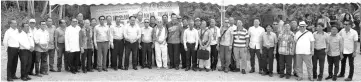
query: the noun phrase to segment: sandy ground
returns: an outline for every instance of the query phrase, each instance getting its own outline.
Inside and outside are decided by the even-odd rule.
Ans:
[[[153,67],[153,69],[142,69],[136,70],[130,69],[126,71],[121,70],[115,71],[111,69],[107,72],[89,72],[85,74],[83,73],[72,74],[68,72],[62,71],[64,72],[49,72],[49,75],[44,76],[40,77],[29,76],[34,79],[30,81],[296,81],[294,76],[290,79],[283,79],[285,78],[280,79],[278,74],[274,74],[274,77],[264,76],[259,75],[256,70],[256,73],[248,73],[250,66],[249,60],[248,63],[247,74],[242,74],[239,72],[232,72],[226,73],[218,71],[213,71],[207,72],[203,71],[199,72],[189,71],[184,71],[184,69],[178,70],[172,69],[166,70],[168,69],[162,69],[158,70]],[[1,47],[1,81],[6,81],[6,76],[7,54],[5,50],[4,52],[4,47]],[[359,53],[355,59],[355,71],[353,81],[361,81],[361,54]],[[324,77],[328,76],[328,64],[326,59],[324,73]],[[16,76],[20,77],[20,60],[18,66]],[[306,67],[304,63],[304,72],[306,78],[307,76]],[[348,76],[348,65],[346,65],[346,71],[345,76]],[[338,81],[343,81],[345,78],[339,78]],[[274,73],[276,70],[275,63],[274,65]],[[256,62],[256,69],[258,69],[258,65]],[[17,81],[22,81],[20,80],[14,80]],[[325,81],[327,80],[322,80]]]

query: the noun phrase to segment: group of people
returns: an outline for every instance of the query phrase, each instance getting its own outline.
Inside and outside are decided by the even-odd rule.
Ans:
[[[354,70],[354,59],[356,55],[356,45],[358,38],[358,33],[351,27],[356,24],[350,21],[344,21],[342,27],[330,27],[332,32],[324,32],[325,27],[323,23],[312,24],[317,31],[306,30],[309,25],[304,21],[297,22],[296,20],[291,21],[275,20],[272,25],[261,25],[260,19],[254,19],[252,27],[245,28],[241,20],[236,20],[232,17],[224,19],[223,25],[218,27],[214,18],[206,19],[182,17],[173,13],[170,15],[171,21],[168,21],[168,15],[163,15],[161,21],[152,16],[143,20],[141,16],[130,16],[127,20],[117,16],[100,16],[99,18],[83,19],[83,14],[79,13],[77,17],[71,18],[69,26],[66,19],[59,19],[59,25],[55,26],[51,18],[37,22],[34,18],[22,23],[19,27],[16,20],[9,20],[10,27],[6,32],[3,40],[3,44],[6,48],[8,56],[7,69],[7,80],[20,79],[15,75],[17,66],[18,56],[21,62],[21,79],[25,81],[32,79],[27,75],[33,75],[39,77],[43,75],[48,75],[48,71],[55,72],[61,72],[63,67],[69,72],[75,74],[81,71],[84,73],[96,71],[100,72],[104,71],[108,71],[108,68],[115,70],[128,70],[130,58],[132,63],[132,69],[137,70],[139,65],[142,69],[147,68],[152,69],[154,60],[157,69],[173,69],[177,70],[181,69],[207,72],[217,70],[227,73],[230,71],[246,74],[248,54],[250,57],[251,68],[248,73],[255,73],[255,56],[257,56],[260,75],[267,75],[273,78],[273,63],[275,58],[277,63],[277,72],[280,78],[290,79],[293,66],[294,74],[298,80],[303,80],[303,61],[306,64],[308,75],[310,81],[323,79],[323,74],[325,58],[327,57],[329,76],[324,79],[331,79],[335,81],[338,77],[344,77],[346,60],[349,59],[350,70],[349,75],[345,80],[352,81]],[[54,67],[55,51],[57,54],[57,67]],[[339,61],[341,61],[341,71],[339,74]],[[217,67],[218,58],[222,67]],[[320,71],[316,72],[319,66]],[[235,67],[230,66],[234,63]],[[64,67],[62,63],[64,60]]]

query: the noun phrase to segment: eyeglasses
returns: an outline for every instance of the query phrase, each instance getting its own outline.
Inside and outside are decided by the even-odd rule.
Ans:
[[[277,24],[272,24],[275,25],[279,25]]]
[[[106,20],[104,19],[99,19],[102,20]]]
[[[230,22],[226,22],[224,23],[228,23]]]
[[[150,23],[148,22],[143,22],[146,23]]]

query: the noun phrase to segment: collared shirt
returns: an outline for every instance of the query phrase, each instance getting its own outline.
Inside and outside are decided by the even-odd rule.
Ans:
[[[113,26],[110,28],[111,32],[112,39],[122,40],[124,37],[124,25],[120,24],[121,25]]]
[[[57,43],[64,43],[65,41],[65,30],[66,26],[63,30],[62,27],[58,27],[55,32],[55,38],[57,38]]]
[[[212,35],[212,32],[207,28],[209,27],[204,27],[207,29],[200,29],[199,32],[200,37],[198,38],[200,39],[199,42],[200,40],[199,44],[205,47],[207,47],[206,51],[207,50],[210,51],[210,45],[207,43],[210,43]]]
[[[355,41],[359,40],[358,39],[358,36],[356,31],[354,29],[350,29],[349,33],[348,31],[347,33],[344,27],[339,33],[339,34],[343,39],[343,43],[344,41],[343,46],[344,44],[343,54],[351,54],[355,51],[354,49],[354,45],[356,45]]]
[[[317,31],[313,33],[315,40],[314,46],[315,44],[314,48],[318,50],[326,48],[327,38],[327,37],[330,35],[325,32],[321,33],[320,33]]]
[[[38,29],[34,32],[34,40],[35,44],[38,44],[35,46],[35,50],[39,52],[45,52],[46,50],[47,49],[43,49],[39,46],[42,46],[47,45],[45,47],[47,48],[49,41],[49,32],[45,29],[43,30],[40,28]]]
[[[197,36],[199,36],[198,33],[198,29],[197,31],[194,27],[191,31],[190,28],[187,28],[184,32],[184,34],[183,39],[185,43],[196,43],[198,41],[199,37]]]
[[[212,33],[212,36],[210,45],[214,45],[218,44],[218,40],[220,36],[221,36],[219,27],[215,26],[216,27],[210,28],[210,32]]]
[[[227,46],[231,46],[231,38],[233,38],[231,34],[233,30],[231,27],[227,27],[229,28],[227,29],[224,27],[221,28],[221,34],[222,32],[221,36],[220,45]]]
[[[107,25],[101,26],[103,25],[97,25],[97,27],[96,25],[94,30],[95,32],[96,42],[105,42],[110,40],[110,36],[109,33],[110,35],[109,27]]]
[[[296,54],[301,54],[310,55],[311,53],[311,42],[315,41],[314,37],[312,33],[308,31],[304,31],[307,32],[307,33],[302,36],[301,36],[303,33],[299,31],[295,34],[295,38],[294,38],[296,42]]]
[[[75,52],[80,51],[80,42],[82,41],[79,41],[83,38],[80,37],[80,32],[81,28],[78,26],[73,27],[72,25],[71,25],[67,27],[65,33],[65,50],[69,52]]]
[[[181,29],[182,28],[179,23],[175,23],[172,21],[168,23],[169,26],[168,31],[168,38],[167,42],[170,43],[180,43],[180,39]]]
[[[269,48],[271,47],[275,47],[275,45],[277,42],[277,37],[275,33],[274,32],[270,32],[270,34],[266,32],[264,32],[263,34],[262,32],[261,38],[262,36],[261,40],[263,45],[261,46]]]
[[[19,34],[19,33],[18,29],[13,29],[11,26],[5,33],[3,41],[3,45],[7,48],[7,47],[11,47],[18,48],[19,46],[18,40]]]
[[[294,47],[295,49],[294,44],[295,44],[294,37],[294,33],[291,31],[284,31],[281,33],[280,34],[278,38],[279,46],[278,45],[279,49],[279,51],[278,49],[279,54],[286,55],[293,55],[294,53]]]
[[[184,41],[183,38],[184,40],[183,35],[184,37],[184,31],[188,28],[190,27],[188,26],[181,26],[184,28],[181,28],[181,35],[180,39],[181,43],[185,43],[182,41]]]
[[[160,29],[158,28],[156,28],[155,32],[156,31],[154,35],[155,35],[157,43],[158,42],[162,42],[166,40],[167,35],[167,31],[165,27],[164,27]],[[162,44],[167,44],[167,42],[163,42],[165,43],[159,43]]]
[[[54,35],[56,28],[53,24],[52,26],[47,28],[47,29],[49,33],[49,43],[48,48],[50,49],[54,49],[54,43],[55,43],[54,39]]]
[[[152,42],[152,37],[153,27],[152,29],[149,25],[149,27],[146,27],[142,28],[141,33],[143,37],[142,38],[142,42],[148,43]]]
[[[261,47],[261,34],[265,32],[264,28],[260,26],[257,27],[253,26],[251,27],[250,27],[248,31],[250,35],[250,40],[249,47],[253,49],[260,49]]]
[[[23,31],[21,31],[19,35],[19,41],[20,49],[31,50],[29,49],[34,48],[34,41],[31,33],[29,33],[31,32],[27,33]]]
[[[93,32],[94,32],[92,28],[93,27],[88,26],[90,27],[88,29],[85,25],[81,30],[80,37],[82,41],[80,42],[83,44],[81,44],[84,49],[93,49],[93,39],[94,41],[93,36]]]
[[[341,55],[341,49],[339,48],[343,48],[340,46],[343,46],[343,40],[341,36],[337,34],[335,35],[337,36],[331,36],[333,35],[328,36],[327,41],[328,39],[329,45],[328,43],[329,46],[329,50],[328,55],[331,56],[337,56]]]
[[[249,35],[247,29],[244,28],[239,30],[237,29],[232,32],[233,38],[233,44],[234,42],[233,46],[235,47],[244,48],[247,46],[246,43],[247,38],[249,38]]]
[[[132,26],[129,24],[130,25],[126,25],[124,33],[124,37],[127,39],[137,41],[141,36],[141,31],[140,27],[136,25]]]

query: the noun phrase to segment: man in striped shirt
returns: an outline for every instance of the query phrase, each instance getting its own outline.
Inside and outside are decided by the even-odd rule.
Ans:
[[[233,50],[234,56],[233,56],[236,61],[236,67],[238,68],[242,67],[241,68],[242,70],[242,74],[246,74],[245,68],[246,70],[247,66],[247,58],[246,60],[247,55],[247,51],[248,51],[246,47],[248,45],[249,37],[248,31],[243,27],[243,24],[241,20],[238,20],[237,23],[237,29],[233,30],[232,33],[233,38],[231,38],[233,42]],[[240,65],[240,60],[241,62],[241,66]],[[240,58],[242,59],[239,59]]]

